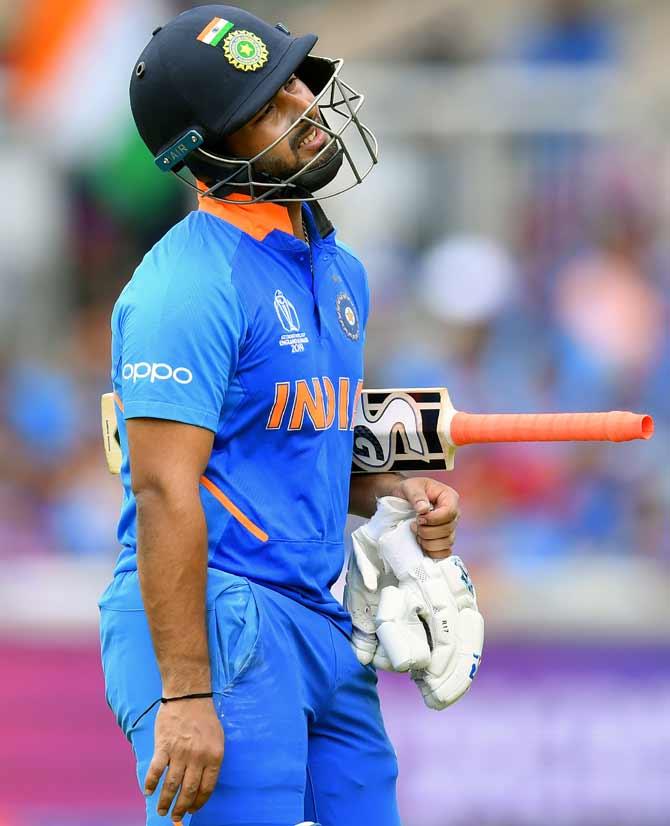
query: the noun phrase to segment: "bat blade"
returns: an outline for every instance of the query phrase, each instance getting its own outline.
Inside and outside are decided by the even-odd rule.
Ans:
[[[359,405],[354,416],[354,441],[352,467],[352,473],[396,471],[433,471],[453,469],[455,448],[448,440],[449,423],[455,411],[446,388],[411,389],[371,389],[362,391]]]
[[[122,461],[122,453],[120,445],[116,415],[116,402],[112,393],[107,393],[102,395],[101,400],[101,416],[103,443],[106,461],[110,473],[119,475]]]

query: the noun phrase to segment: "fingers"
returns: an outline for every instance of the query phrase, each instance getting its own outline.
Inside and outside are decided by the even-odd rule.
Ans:
[[[198,765],[171,764],[165,779],[157,806],[157,813],[161,816],[165,816],[168,812],[177,793],[179,794],[174,804],[171,815],[173,822],[180,823],[185,815],[189,813],[194,813],[209,799],[215,788],[220,769],[221,759],[214,765],[210,764],[204,768]]]
[[[418,536],[421,540],[431,540],[451,537],[453,539],[456,532],[456,523],[458,518],[457,517],[449,523],[432,526],[428,525],[419,525],[416,523],[412,523],[412,529]]]
[[[458,493],[452,488],[438,481],[428,477],[416,477],[406,479],[400,484],[398,492],[409,502],[417,513],[419,524],[435,525],[446,524],[457,518],[459,511],[458,503],[459,499]]]
[[[175,823],[179,823],[183,818],[186,813],[190,812],[192,808],[195,809],[194,804],[196,800],[200,789],[203,772],[202,768],[195,766],[189,766],[185,771],[179,795],[175,803],[172,813],[172,819]]]
[[[404,479],[399,486],[399,492],[401,496],[407,500],[415,511],[419,514],[427,513],[431,508],[431,504],[426,489],[426,483],[428,480],[422,477],[416,477],[414,478]]]
[[[454,540],[453,534],[451,537],[447,537],[431,540],[426,540],[418,539],[420,547],[425,554],[433,558],[437,558],[441,559],[447,557],[451,554]]]
[[[457,521],[460,515],[459,510],[448,507],[437,507],[428,513],[417,515],[417,521],[420,526],[426,525],[429,526],[442,526],[451,524]]]
[[[164,818],[173,806],[172,819],[177,824],[187,813],[196,811],[210,796],[215,786],[224,753],[224,732],[213,701],[194,700],[188,704],[176,704],[175,708],[166,707],[159,709],[155,725],[155,752],[145,779],[145,794],[154,795],[162,776],[163,780],[156,808],[158,815]]]
[[[433,504],[433,509],[426,513],[418,515],[419,524],[431,525],[431,526],[448,524],[453,522],[458,519],[460,513],[459,506],[459,497],[457,492],[453,489],[434,480],[428,480],[431,484],[427,484],[427,491]]]
[[[150,796],[154,793],[162,775],[168,764],[169,758],[167,751],[161,749],[157,749],[154,754],[145,779],[144,792],[146,796]]]
[[[165,778],[157,806],[157,812],[159,816],[165,816],[168,812],[175,796],[176,795],[183,780],[186,768],[185,763],[170,762],[168,772]]]
[[[219,766],[215,767],[206,767],[203,771],[199,789],[194,802],[189,811],[191,813],[202,807],[212,794],[215,788],[219,772]]]
[[[425,539],[418,535],[418,541],[422,549],[427,552],[451,551],[455,540],[455,534],[452,534],[434,539]]]
[[[411,527],[424,554],[434,559],[443,559],[450,556],[455,539],[456,526],[460,515],[458,503],[459,499],[458,493],[448,486],[431,478],[417,477],[403,481],[402,486],[404,495],[417,512],[416,523]],[[428,502],[428,509],[422,508]]]
[[[425,554],[435,559],[443,559],[451,555],[452,549],[455,541],[457,517],[450,522],[434,526],[413,524],[411,526],[412,530],[416,537],[419,545]]]
[[[451,556],[452,552],[451,548],[447,549],[449,550],[431,551],[423,549],[425,555],[435,560],[440,560],[445,559]]]

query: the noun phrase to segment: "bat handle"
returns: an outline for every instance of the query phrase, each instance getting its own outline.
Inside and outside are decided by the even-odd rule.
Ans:
[[[650,438],[655,430],[652,416],[619,411],[592,413],[504,414],[475,414],[460,412],[455,413],[451,421],[450,440],[456,446],[471,444],[497,442],[572,441],[610,441],[617,442]]]

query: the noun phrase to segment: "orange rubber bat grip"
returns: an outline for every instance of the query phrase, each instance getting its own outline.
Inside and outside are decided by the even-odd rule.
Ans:
[[[452,419],[450,434],[452,443],[458,446],[470,444],[500,442],[567,441],[611,441],[616,442],[651,438],[654,430],[654,420],[647,415],[618,411],[593,413],[515,414],[476,414],[457,412]]]

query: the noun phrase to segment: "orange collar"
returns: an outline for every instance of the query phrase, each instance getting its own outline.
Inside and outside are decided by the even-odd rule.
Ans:
[[[220,218],[237,227],[257,240],[262,241],[271,232],[277,229],[290,235],[294,235],[293,229],[288,210],[285,205],[274,203],[244,203],[252,199],[248,196],[234,193],[226,197],[241,202],[237,204],[225,203],[210,197],[198,196],[199,209]]]

